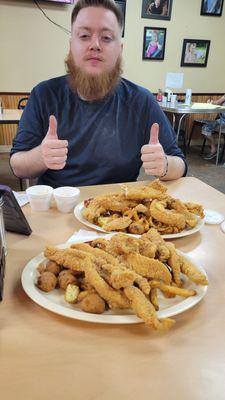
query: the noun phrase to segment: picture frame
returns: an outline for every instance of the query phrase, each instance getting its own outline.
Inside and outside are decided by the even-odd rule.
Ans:
[[[181,61],[181,66],[186,67],[206,67],[207,65],[209,52],[210,44],[210,40],[196,39],[184,39],[183,43]]]
[[[202,0],[201,7],[200,15],[211,16],[215,16],[219,17],[222,15],[223,7],[224,0]]]
[[[125,25],[126,8],[126,0],[115,0],[116,4],[118,5],[122,12],[123,16],[123,28],[122,37],[124,37]]]
[[[166,39],[166,33],[167,29],[166,28],[158,27],[144,27],[143,44],[143,48],[142,59],[145,60],[164,60],[165,49]]]
[[[172,4],[173,0],[142,0],[142,12],[141,17],[144,18],[155,19],[166,20],[170,20],[171,18],[172,8]]]

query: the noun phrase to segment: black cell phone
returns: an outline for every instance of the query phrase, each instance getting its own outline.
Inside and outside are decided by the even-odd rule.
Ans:
[[[30,235],[32,232],[32,230],[15,197],[11,188],[5,185],[0,185],[0,195],[3,199],[3,216],[6,230],[12,232],[18,233],[26,235]]]

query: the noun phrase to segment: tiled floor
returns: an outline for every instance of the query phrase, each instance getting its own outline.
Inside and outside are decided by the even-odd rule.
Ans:
[[[191,147],[187,155],[188,166],[189,164],[188,176],[193,176],[198,178],[210,185],[221,192],[225,193],[225,168],[224,164],[216,166],[215,164],[215,160],[207,161],[203,160],[200,154],[200,146],[191,146]],[[5,184],[11,187],[14,191],[20,190],[20,186],[19,179],[14,176],[9,166],[8,155],[4,153],[0,153],[0,184]],[[146,179],[146,175],[141,170],[140,174],[139,179]]]

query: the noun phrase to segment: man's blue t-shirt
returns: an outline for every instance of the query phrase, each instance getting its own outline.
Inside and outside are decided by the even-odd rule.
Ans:
[[[68,156],[64,170],[53,170],[49,169],[38,179],[38,183],[45,184],[55,187],[68,185],[76,186],[133,181],[137,179],[141,165],[141,147],[149,142],[151,125],[157,121],[160,127],[159,140],[166,154],[184,158],[181,150],[177,147],[175,134],[167,118],[149,91],[126,80],[122,79],[116,89],[102,100],[92,102],[84,101],[71,90],[66,75],[39,83],[32,91],[18,127],[17,135],[14,140],[11,155],[20,151],[27,151],[41,144],[48,130],[49,116],[54,114],[58,123],[57,133],[59,139],[68,140]]]

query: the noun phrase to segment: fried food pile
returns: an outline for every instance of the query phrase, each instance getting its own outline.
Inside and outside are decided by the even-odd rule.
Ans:
[[[142,187],[122,185],[122,193],[110,193],[98,196],[85,203],[86,208],[82,212],[83,217],[92,223],[101,227],[106,231],[121,231],[141,235],[146,232],[152,227],[162,234],[171,234],[178,233],[186,229],[192,229],[198,224],[198,217],[204,218],[203,206],[193,203],[185,203],[178,199],[175,199],[167,193],[167,188],[157,179]]]
[[[195,290],[184,288],[184,281],[191,281],[198,285],[207,285],[208,281],[206,276],[184,257],[177,253],[174,245],[169,242],[165,242],[157,231],[152,228],[140,238],[134,238],[123,233],[118,233],[112,236],[110,240],[99,238],[87,243],[73,244],[70,248],[64,249],[53,247],[46,247],[44,254],[49,261],[38,266],[39,275],[36,286],[47,292],[57,287],[65,291],[65,300],[70,303],[78,303],[83,311],[93,313],[102,313],[108,309],[123,309],[132,308],[135,314],[143,320],[148,327],[157,330],[167,330],[176,322],[168,318],[159,320],[156,313],[159,309],[158,296],[158,290],[167,298],[178,296],[187,297],[197,295]]]

